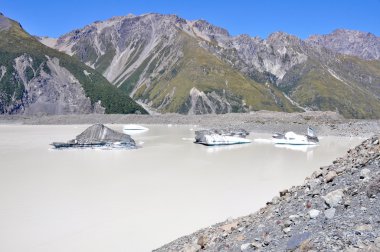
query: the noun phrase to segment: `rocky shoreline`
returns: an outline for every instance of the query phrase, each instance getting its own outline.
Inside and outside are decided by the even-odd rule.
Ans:
[[[38,117],[34,116],[16,115],[4,115],[0,116],[0,124],[17,124],[40,125],[49,125],[56,124],[60,125],[71,124],[93,124],[97,123],[108,124],[125,124],[129,123],[146,124],[162,124],[185,125],[198,125],[200,129],[218,128],[241,128],[250,132],[267,133],[281,132],[290,130],[299,133],[305,133],[307,126],[312,126],[316,131],[318,135],[347,136],[358,136],[367,138],[371,136],[380,129],[380,120],[360,120],[346,119],[339,115],[333,112],[320,112],[316,111],[300,113],[292,113],[261,111],[249,113],[237,113],[214,115],[216,114],[198,115],[164,114],[160,115],[130,115],[112,114],[108,115],[102,114],[68,115],[42,116]]]
[[[248,216],[232,219],[198,231],[190,235],[178,239],[154,251],[164,251],[285,251],[380,251],[380,151],[379,136],[375,136],[366,140],[361,144],[347,152],[346,156],[336,159],[330,166],[322,167],[305,180],[305,184],[282,191],[267,204],[267,206]]]

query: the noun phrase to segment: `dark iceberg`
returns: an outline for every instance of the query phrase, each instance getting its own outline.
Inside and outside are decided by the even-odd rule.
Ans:
[[[128,148],[135,148],[136,144],[134,140],[128,135],[123,133],[118,132],[107,127],[102,124],[96,124],[91,126],[84,131],[75,138],[67,142],[53,142],[52,145],[56,148],[71,148],[100,147]]]
[[[249,135],[249,134],[250,133],[243,129],[211,129],[207,130],[203,130],[195,131],[195,143],[199,143],[203,144],[203,143],[207,142],[206,137],[206,136],[211,135],[229,136],[233,136],[237,137],[244,138]]]

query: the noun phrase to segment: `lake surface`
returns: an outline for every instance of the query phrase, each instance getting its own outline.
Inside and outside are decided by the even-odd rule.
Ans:
[[[193,144],[194,126],[148,126],[150,130],[132,137],[143,147],[135,150],[52,150],[49,145],[52,141],[65,141],[73,138],[88,126],[42,126],[0,125],[0,251],[34,252],[69,251],[88,252],[105,251],[149,251],[179,237],[228,218],[250,214],[260,208],[281,190],[303,182],[304,178],[320,167],[329,164],[337,157],[344,155],[347,150],[361,142],[360,138],[322,137],[320,147],[292,149],[275,147],[268,140],[270,135],[252,133],[249,138],[256,140],[251,144],[226,147],[209,147]],[[110,125],[115,129],[121,131],[123,125]]]

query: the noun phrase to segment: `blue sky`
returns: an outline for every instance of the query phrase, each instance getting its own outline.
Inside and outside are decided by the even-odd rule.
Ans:
[[[269,0],[265,1],[251,0],[163,0],[109,0],[105,1],[95,0],[0,0],[0,11],[7,16],[20,22],[27,31],[34,35],[44,35],[56,37],[77,28],[80,28],[96,20],[103,20],[115,16],[126,15],[130,13],[136,14],[151,13],[176,14],[184,18],[192,20],[197,19],[204,19],[216,25],[226,28],[232,35],[245,34],[266,38],[271,32],[282,31],[305,38],[313,34],[323,34],[328,33],[337,28],[353,29],[371,32],[380,37],[380,0],[287,0]]]

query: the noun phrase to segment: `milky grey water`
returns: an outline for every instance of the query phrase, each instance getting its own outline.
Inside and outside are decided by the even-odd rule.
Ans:
[[[280,190],[303,182],[304,178],[321,166],[326,165],[363,140],[358,138],[322,137],[320,146],[313,148],[277,148],[267,141],[270,135],[251,133],[250,139],[259,139],[250,144],[227,147],[209,147],[193,144],[193,126],[149,126],[148,132],[132,136],[143,147],[135,150],[51,150],[48,143],[72,139],[88,126],[38,126],[0,125],[0,251],[56,252],[61,251],[148,251],[181,236],[228,218],[249,214],[262,207]],[[122,125],[111,125],[113,129],[122,130]]]

